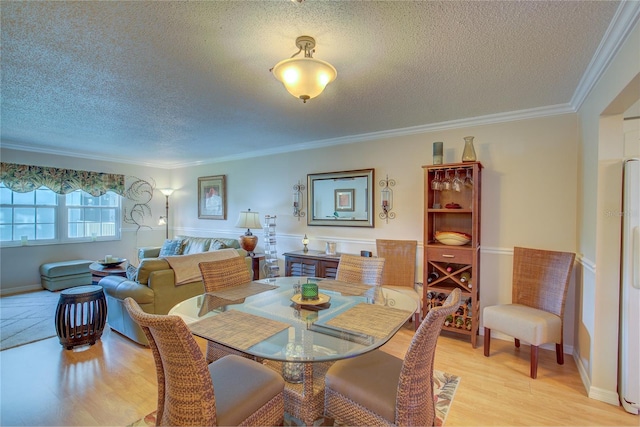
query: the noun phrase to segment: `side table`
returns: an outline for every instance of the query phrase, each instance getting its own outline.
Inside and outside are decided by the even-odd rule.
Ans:
[[[111,275],[126,277],[127,275],[127,270],[126,266],[129,262],[125,261],[123,263],[114,267],[107,267],[97,262],[90,263],[89,269],[92,275],[92,285],[98,285],[100,280],[104,277]]]
[[[60,344],[69,350],[76,346],[86,344],[93,345],[101,336],[106,323],[107,313],[106,300],[102,286],[90,285],[71,288],[61,291],[55,317],[55,325]]]
[[[259,280],[260,278],[260,260],[262,260],[265,258],[265,254],[261,253],[255,253],[252,255],[248,255],[252,260],[253,280]]]

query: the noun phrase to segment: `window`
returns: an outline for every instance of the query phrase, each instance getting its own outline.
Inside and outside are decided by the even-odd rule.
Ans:
[[[118,239],[120,235],[120,223],[121,219],[120,196],[110,192],[97,197],[80,190],[64,195],[59,195],[44,186],[34,191],[23,193],[13,192],[0,183],[0,242],[18,242],[24,238],[41,243],[61,243],[77,241]]]

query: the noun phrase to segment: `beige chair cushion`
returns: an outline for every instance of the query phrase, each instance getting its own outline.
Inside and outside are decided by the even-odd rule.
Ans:
[[[209,372],[211,376],[215,393],[217,424],[221,426],[236,426],[259,410],[267,402],[283,390],[284,382],[280,375],[256,362],[238,356],[230,355],[209,364]]]
[[[483,312],[483,326],[487,328],[496,330],[536,346],[546,343],[561,343],[562,323],[561,318],[555,314],[520,304],[503,304],[505,305],[490,306],[485,308]]]
[[[387,420],[391,423],[395,423],[395,413],[398,381],[403,361],[382,351],[374,351],[364,355],[340,361],[332,366],[327,372],[325,379],[326,386],[358,403],[364,407],[368,408]]]

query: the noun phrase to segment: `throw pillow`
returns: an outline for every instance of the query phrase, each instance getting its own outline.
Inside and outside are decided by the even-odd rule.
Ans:
[[[212,241],[209,248],[209,251],[213,251],[227,248],[227,247],[224,243],[219,240],[215,239],[217,240]]]
[[[183,240],[179,239],[173,240],[167,239],[162,246],[158,257],[177,255],[181,255],[183,248]]]
[[[133,281],[137,281],[138,268],[135,266],[131,264],[129,264],[126,269],[126,273],[127,279]]]

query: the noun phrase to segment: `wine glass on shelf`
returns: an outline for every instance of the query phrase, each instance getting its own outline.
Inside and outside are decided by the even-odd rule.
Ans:
[[[459,171],[460,170],[456,169],[454,175],[451,186],[454,191],[459,192],[462,190],[463,182],[460,178],[459,175]]]
[[[443,190],[447,191],[451,189],[452,184],[451,179],[449,173],[450,170],[448,169],[444,171],[444,174],[445,178],[442,182],[442,190]]]
[[[435,191],[439,191],[441,188],[440,189],[441,183],[439,170],[434,173],[434,178],[431,182],[431,189]]]
[[[464,180],[464,186],[468,187],[469,188],[473,187],[473,181],[470,174],[470,170],[468,167],[466,170],[466,176]]]

